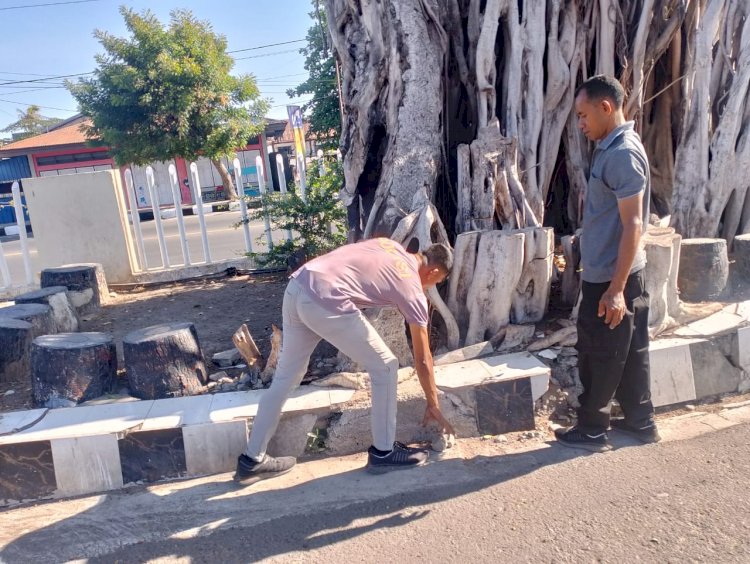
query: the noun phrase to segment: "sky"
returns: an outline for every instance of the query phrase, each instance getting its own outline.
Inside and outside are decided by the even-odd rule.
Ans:
[[[151,10],[165,24],[172,9],[187,9],[200,19],[208,21],[215,32],[226,37],[229,51],[304,39],[313,21],[308,14],[313,10],[310,0],[154,0],[148,1],[96,0],[23,0],[0,0],[0,19],[2,30],[0,56],[0,129],[17,120],[17,109],[26,109],[30,103],[42,106],[41,114],[50,117],[67,118],[78,112],[76,102],[62,85],[62,79],[45,80],[49,77],[89,72],[96,67],[94,56],[103,50],[92,34],[96,28],[118,36],[128,35],[118,8],[123,5],[138,11]],[[286,119],[285,104],[305,102],[306,98],[289,99],[284,92],[305,80],[304,57],[298,52],[306,43],[299,42],[233,53],[237,60],[232,74],[250,73],[256,76],[262,95],[272,101],[269,117]]]

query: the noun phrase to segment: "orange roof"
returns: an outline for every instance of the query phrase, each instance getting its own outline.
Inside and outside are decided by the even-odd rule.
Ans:
[[[48,132],[27,138],[2,146],[2,151],[9,151],[25,149],[51,148],[57,146],[61,146],[79,144],[84,144],[88,141],[81,126],[91,125],[91,120],[84,119]]]

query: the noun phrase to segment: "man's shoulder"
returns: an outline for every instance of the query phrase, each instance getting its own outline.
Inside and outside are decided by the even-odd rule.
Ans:
[[[602,156],[602,168],[609,169],[622,167],[631,168],[635,162],[642,166],[648,166],[648,158],[644,147],[637,133],[633,132],[627,132],[621,136],[606,150]]]

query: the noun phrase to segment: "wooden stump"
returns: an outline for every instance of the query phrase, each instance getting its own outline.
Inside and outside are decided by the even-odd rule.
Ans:
[[[112,336],[104,333],[64,333],[39,337],[33,340],[31,359],[32,391],[34,401],[37,406],[52,406],[56,400],[68,400],[78,403],[98,397],[110,391],[116,379],[117,360],[115,346]]]
[[[575,306],[577,302],[581,289],[581,278],[579,270],[581,258],[580,251],[580,232],[562,237],[561,241],[565,262],[565,270],[563,271],[561,283],[561,300],[564,305],[569,306]]]
[[[746,287],[750,285],[750,234],[744,234],[734,238],[733,246],[734,266],[734,280],[741,285]]]
[[[31,303],[33,304],[19,304],[3,308],[0,308],[0,318],[7,318],[25,321],[32,325],[32,333],[33,337],[55,333],[55,325],[52,319],[52,311],[49,305]]]
[[[54,286],[67,286],[69,298],[72,304],[80,314],[90,313],[97,310],[102,304],[106,303],[109,293],[102,265],[94,263],[68,265],[61,267],[44,269],[41,273],[41,284],[42,288]]]
[[[535,323],[541,321],[547,311],[552,279],[554,244],[554,232],[552,228],[532,227],[516,231],[524,234],[524,249],[523,268],[521,276],[512,299],[511,321],[515,324]]]
[[[677,325],[680,314],[679,297],[676,283],[680,249],[681,236],[675,233],[674,228],[662,228],[650,226],[643,238],[647,261],[644,274],[646,289],[650,297],[649,322],[649,332],[653,337],[668,329]]]
[[[720,239],[700,238],[696,239],[686,239],[682,241],[681,247],[678,283],[682,300],[695,302],[717,299],[725,289],[728,276],[728,268],[727,245],[726,240]]]
[[[67,295],[67,288],[64,286],[51,286],[17,296],[14,298],[16,305],[33,303],[38,304],[47,304],[51,309],[51,315],[55,330],[54,332],[65,333],[78,331],[79,323],[78,316]]]
[[[124,361],[132,393],[136,397],[143,399],[157,399],[170,397],[200,394],[207,381],[207,372],[197,333],[193,324],[185,322],[159,325],[131,332],[123,338],[123,347]]]
[[[33,338],[33,328],[31,323],[21,320],[9,318],[0,318],[0,382],[21,381],[29,379],[30,367],[31,346]]]

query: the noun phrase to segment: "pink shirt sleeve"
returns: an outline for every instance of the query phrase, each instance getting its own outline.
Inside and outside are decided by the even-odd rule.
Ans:
[[[397,307],[404,317],[407,323],[424,327],[428,327],[428,319],[429,311],[427,299],[421,287],[421,283],[417,283],[416,285],[412,285],[402,294],[402,298],[397,305]]]

